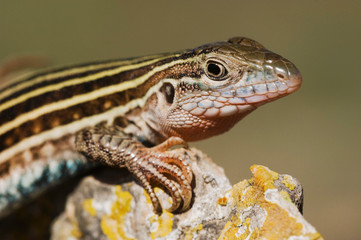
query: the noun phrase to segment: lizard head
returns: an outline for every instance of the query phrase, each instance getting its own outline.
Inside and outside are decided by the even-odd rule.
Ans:
[[[192,75],[183,74],[177,79],[164,84],[160,92],[164,98],[158,97],[158,103],[153,113],[156,117],[156,130],[166,137],[173,136],[178,136],[188,141],[198,140],[222,133],[228,130],[241,119],[261,105],[287,95],[295,91],[300,87],[302,80],[300,73],[293,63],[282,57],[266,49],[256,41],[243,37],[230,38],[227,42],[219,42],[202,46],[192,50],[192,61],[182,66],[193,69]]]

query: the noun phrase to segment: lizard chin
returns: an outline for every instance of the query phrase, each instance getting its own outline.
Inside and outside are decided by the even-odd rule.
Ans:
[[[253,105],[229,105],[219,109],[210,108],[202,111],[196,109],[196,111],[188,111],[179,107],[170,112],[165,121],[162,121],[162,125],[161,129],[165,129],[163,135],[168,136],[176,136],[180,137],[186,141],[195,141],[200,140],[226,132],[234,126],[237,122],[257,108]]]

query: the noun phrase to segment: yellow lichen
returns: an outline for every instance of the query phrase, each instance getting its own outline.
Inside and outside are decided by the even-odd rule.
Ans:
[[[242,227],[245,227],[244,232],[242,233],[239,228],[240,227],[236,227],[238,228],[238,231],[236,235],[237,237],[241,237],[241,239],[246,237],[250,234],[251,234],[251,231],[250,226],[251,220],[250,218],[246,218],[244,222],[242,223]],[[239,226],[240,226],[240,224],[236,225]]]
[[[151,238],[154,239],[161,237],[167,236],[172,230],[173,222],[173,214],[167,211],[163,211],[162,215],[160,216],[159,216],[155,214],[150,217],[149,220],[152,226],[151,229]]]
[[[295,218],[291,217],[288,212],[278,205],[267,202],[263,202],[260,206],[267,211],[267,216],[265,221],[260,230],[259,238],[268,239],[285,239],[291,236],[302,236],[302,231],[303,226],[301,223],[297,222]],[[284,230],[287,229],[287,231]]]
[[[231,239],[226,237],[230,236],[235,236],[237,232],[237,229],[235,228],[233,223],[231,222],[233,221],[228,221],[225,225],[218,239],[219,240],[226,240]]]
[[[250,167],[253,174],[253,179],[243,181],[232,187],[232,198],[238,210],[236,214],[232,218],[230,222],[227,222],[218,240],[233,239],[286,239],[292,236],[306,236],[312,239],[323,239],[319,233],[314,233],[314,237],[309,234],[303,234],[302,231],[304,226],[288,213],[288,211],[278,204],[267,201],[264,196],[266,189],[275,188],[274,181],[279,178],[278,173],[272,171],[265,167],[257,165]],[[242,222],[240,213],[249,207],[253,207],[257,204],[265,213],[265,218],[263,224],[257,226],[253,225],[251,229],[252,218],[247,218]],[[291,201],[290,197],[286,191],[281,191],[281,196],[288,201]]]
[[[232,196],[235,201],[235,203],[239,208],[244,209],[253,206],[255,202],[256,202],[258,198],[260,193],[259,188],[258,186],[253,186],[249,185],[248,181],[243,181],[233,186],[232,192]]]
[[[146,191],[144,189],[144,194],[146,198],[146,202],[150,205],[152,205],[152,201],[151,201],[150,197]],[[154,191],[157,195],[161,192],[163,193],[165,192],[161,189],[157,187],[156,188],[155,186]],[[172,203],[172,198],[168,198],[168,202],[169,202],[171,206]]]
[[[115,194],[117,197],[111,208],[111,213],[108,215],[104,215],[101,220],[101,228],[103,232],[109,239],[114,240],[120,239],[129,240],[134,239],[127,236],[124,229],[125,218],[127,213],[131,211],[131,202],[133,198],[130,192],[122,191],[121,186],[116,186],[115,190]]]
[[[289,202],[293,202],[292,201],[289,195],[286,191],[280,191],[280,194],[283,198],[284,199]]]
[[[85,210],[92,216],[96,216],[96,210],[93,206],[93,199],[86,199],[83,201],[83,205],[82,203],[84,210]]]
[[[190,240],[193,239],[195,234],[197,234],[197,232],[203,229],[203,224],[200,224],[196,226],[197,227],[192,228],[185,232],[185,238],[186,240]]]
[[[79,228],[78,224],[75,220],[73,223],[73,227],[71,231],[71,236],[72,236],[78,239],[82,237],[82,233],[80,229]]]
[[[173,214],[165,210],[164,209],[161,216],[159,216],[155,214],[150,217],[149,220],[152,226],[151,229],[151,238],[153,239],[166,236],[172,231],[173,221]],[[146,191],[144,189],[144,194],[146,198],[146,202],[151,205],[152,205],[151,199],[150,198]],[[164,192],[162,189],[156,187],[154,190],[155,193]],[[168,200],[171,205],[172,201],[170,197]]]
[[[235,225],[233,221],[228,221],[225,225],[218,239],[218,240],[222,240],[237,239],[237,234],[239,230],[236,224]]]
[[[320,233],[316,232],[316,233],[307,234],[306,236],[311,240],[322,240],[324,239]]]
[[[282,182],[285,186],[291,190],[294,190],[296,186],[292,181],[292,178],[290,176],[286,175],[283,177],[283,178]]]
[[[219,198],[217,203],[222,206],[223,206],[227,205],[228,199],[226,197],[223,197]]]
[[[274,183],[274,181],[278,179],[279,178],[279,174],[275,172],[270,170],[269,168],[259,165],[254,165],[252,166],[251,167],[251,171],[253,175],[253,179],[255,184],[263,188],[264,191],[271,188],[275,188]]]

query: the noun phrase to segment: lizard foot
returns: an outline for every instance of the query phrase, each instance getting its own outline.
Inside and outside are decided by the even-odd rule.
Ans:
[[[179,153],[179,149],[169,149],[175,146],[180,145],[187,147],[186,142],[178,137],[171,137],[162,143],[151,148],[145,147],[144,145],[130,137],[123,135],[119,132],[112,134],[105,130],[98,131],[93,129],[80,132],[77,136],[75,141],[77,150],[92,160],[100,162],[109,166],[120,167],[126,166],[131,173],[140,181],[146,191],[149,195],[155,211],[158,215],[162,212],[162,208],[158,199],[154,191],[154,187],[159,187],[169,193],[173,201],[171,207],[167,210],[171,212],[178,211],[184,211],[188,209],[190,205],[192,197],[192,190],[191,185],[193,174],[183,154]]]
[[[174,146],[179,145],[187,146],[185,142],[180,138],[176,137],[172,137],[162,143],[152,148],[147,148],[143,146],[138,146],[128,153],[130,158],[127,165],[128,169],[137,177],[150,197],[155,212],[159,215],[162,211],[162,208],[158,199],[154,191],[153,186],[158,186],[168,192],[172,198],[172,204],[168,211],[172,212],[177,211],[184,211],[188,209],[190,205],[192,197],[192,190],[191,185],[193,174],[190,167],[186,161],[183,155],[176,152],[178,150],[170,150],[168,149]]]

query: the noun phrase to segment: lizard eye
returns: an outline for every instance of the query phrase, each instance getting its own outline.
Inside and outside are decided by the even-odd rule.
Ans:
[[[206,70],[207,74],[212,80],[219,81],[223,81],[227,75],[228,73],[227,69],[220,63],[215,61],[208,61],[206,65]]]

